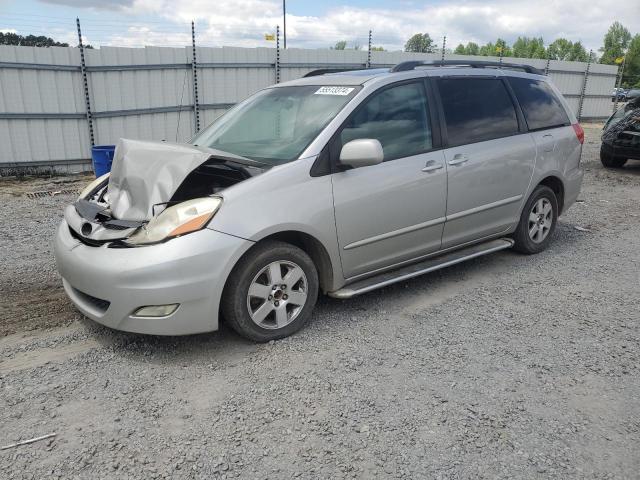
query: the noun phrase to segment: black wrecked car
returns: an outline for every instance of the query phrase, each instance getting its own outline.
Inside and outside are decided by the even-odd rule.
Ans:
[[[600,154],[600,158],[603,165],[608,168],[621,168],[629,159],[640,160],[640,97],[636,97],[625,105],[619,108],[606,122],[603,130]]]

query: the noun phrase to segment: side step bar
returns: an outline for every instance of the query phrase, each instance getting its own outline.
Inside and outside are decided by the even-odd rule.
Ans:
[[[468,260],[504,249],[511,248],[515,242],[511,239],[501,238],[464,248],[397,269],[355,282],[336,291],[327,293],[331,297],[343,299],[349,298],[399,282],[403,281]]]

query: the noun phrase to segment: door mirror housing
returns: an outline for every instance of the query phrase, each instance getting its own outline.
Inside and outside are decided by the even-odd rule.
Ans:
[[[342,147],[339,160],[340,164],[356,168],[367,166],[376,165],[383,162],[384,156],[382,145],[377,139],[356,139],[347,143]]]

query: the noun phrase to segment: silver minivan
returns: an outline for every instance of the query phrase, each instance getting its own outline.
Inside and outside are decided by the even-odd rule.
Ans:
[[[558,216],[576,200],[584,174],[580,162],[584,133],[562,96],[543,73],[527,65],[485,62],[409,62],[387,69],[336,72],[316,71],[301,79],[263,89],[230,110],[185,144],[121,139],[118,143],[111,173],[92,182],[66,210],[55,240],[55,257],[68,296],[87,317],[115,329],[161,335],[180,335],[218,330],[220,317],[246,338],[262,342],[290,335],[308,322],[320,291],[336,298],[347,298],[495,251],[511,248],[526,254],[541,252],[551,241]]]

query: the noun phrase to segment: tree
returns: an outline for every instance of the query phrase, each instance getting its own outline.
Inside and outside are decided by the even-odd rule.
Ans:
[[[333,49],[338,50],[345,50],[347,45],[347,41],[345,40],[340,40],[342,41],[338,41],[333,48]]]
[[[544,47],[544,43],[542,38],[518,37],[514,43],[512,48],[513,56],[521,58],[546,58],[546,51]]]
[[[372,46],[371,49],[371,51],[387,51],[381,46]]]
[[[600,49],[602,55],[600,59],[600,63],[607,64],[615,64],[615,59],[623,56],[631,40],[631,33],[622,24],[616,21],[609,28],[604,38],[604,45]]]
[[[570,61],[585,62],[589,61],[589,55],[585,48],[580,41],[573,43],[568,60]],[[592,61],[596,60],[592,56]]]
[[[484,56],[491,56],[496,55],[496,47],[494,43],[490,42],[480,47],[479,48],[479,55]]]
[[[335,46],[329,48],[335,50],[348,50],[346,49],[360,50],[362,49],[361,45],[356,42],[357,43],[354,43],[353,47],[348,47],[348,44],[346,40],[341,40],[336,43]]]
[[[4,33],[0,32],[0,45],[13,45],[22,46],[45,47],[59,46],[62,47],[69,47],[68,43],[58,42],[49,37],[43,36],[38,36],[30,35],[24,36],[14,33]]]
[[[512,52],[505,40],[499,38],[496,40],[495,49],[495,53],[492,55],[500,56],[500,54],[504,57],[509,57],[513,56]]]
[[[480,49],[479,45],[473,42],[468,42],[466,46],[465,47],[465,54],[468,55],[479,55],[479,51]]]
[[[470,55],[472,56],[480,54],[480,48],[477,43],[472,42],[468,42],[466,45],[460,44],[457,46],[453,53],[461,55]]]
[[[564,38],[558,38],[550,44],[547,50],[547,54],[551,60],[571,61],[588,62],[588,53],[580,41],[572,42]]]
[[[405,52],[433,53],[435,52],[436,47],[433,42],[433,41],[428,33],[420,34],[422,33],[416,33],[406,42],[405,47]]]
[[[548,57],[552,60],[570,61],[571,55],[574,43],[564,38],[558,38],[549,45],[547,49]]]
[[[627,87],[637,86],[640,85],[640,34],[636,34],[629,43],[629,45],[625,60],[625,65],[622,79],[622,83]]]
[[[498,38],[495,43],[490,42],[486,44],[479,48],[478,54],[484,56],[500,56],[501,52],[503,57],[508,57],[512,56],[511,50],[507,44],[505,40]]]

